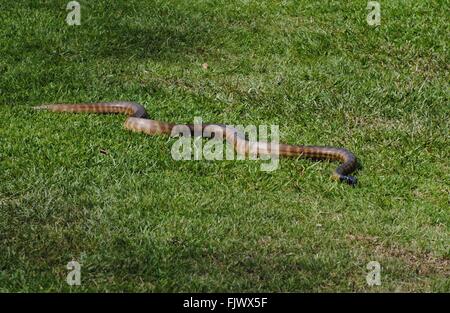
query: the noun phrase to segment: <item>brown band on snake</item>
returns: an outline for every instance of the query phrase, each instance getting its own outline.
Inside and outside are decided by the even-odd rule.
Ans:
[[[232,127],[220,124],[184,125],[178,125],[152,120],[146,118],[147,114],[145,109],[141,104],[130,102],[104,102],[106,103],[80,104],[53,104],[37,106],[35,109],[43,109],[56,112],[72,112],[77,113],[81,112],[94,113],[124,113],[128,115],[124,125],[127,129],[148,134],[171,134],[175,126],[185,126],[195,135],[195,128],[199,126],[203,137],[210,137],[210,133],[214,132],[217,139],[219,133],[227,142],[231,143],[237,152],[243,154],[248,154],[255,151],[259,155],[276,153],[285,156],[297,156],[310,159],[339,161],[342,163],[332,172],[332,179],[347,183],[353,186],[357,183],[356,177],[348,175],[357,168],[357,161],[355,155],[346,149],[327,146],[309,146],[280,144],[276,144],[259,141],[256,142],[247,140],[243,133]]]

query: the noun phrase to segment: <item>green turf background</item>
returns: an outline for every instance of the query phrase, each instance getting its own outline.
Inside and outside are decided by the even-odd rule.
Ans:
[[[381,1],[381,26],[367,26],[367,1],[81,1],[81,26],[70,27],[65,23],[67,1],[0,1],[0,291],[424,291],[450,291],[449,130],[449,1]],[[190,124],[197,115],[207,122],[280,126],[282,143],[344,146],[357,154],[363,167],[357,174],[360,184],[356,189],[330,181],[329,176],[335,164],[283,158],[280,169],[271,173],[261,172],[259,161],[174,161],[169,155],[174,139],[128,132],[122,128],[123,116],[55,114],[31,111],[30,107],[41,103],[129,100],[143,104],[153,119]],[[82,263],[82,286],[68,287],[66,263],[73,259]],[[366,282],[366,264],[374,259],[382,265],[381,286],[369,287]]]

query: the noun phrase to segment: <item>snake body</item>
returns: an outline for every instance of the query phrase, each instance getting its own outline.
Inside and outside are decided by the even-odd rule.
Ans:
[[[41,105],[33,108],[57,112],[71,112],[78,113],[82,112],[91,113],[124,113],[128,116],[124,125],[127,129],[152,135],[157,134],[171,134],[175,127],[180,126],[188,127],[191,132],[195,135],[195,131],[197,127],[201,127],[201,135],[204,137],[211,137],[211,133],[221,134],[222,138],[231,144],[239,154],[248,154],[256,151],[258,155],[269,155],[275,153],[284,156],[299,156],[305,158],[320,160],[331,160],[340,161],[341,163],[333,172],[331,176],[334,180],[344,182],[355,187],[357,181],[356,177],[349,175],[357,168],[357,161],[355,155],[347,149],[328,146],[311,146],[280,144],[276,144],[259,141],[251,141],[246,139],[243,133],[232,127],[220,124],[205,124],[197,125],[191,124],[179,125],[148,119],[146,111],[142,105],[132,102],[121,102],[114,102],[71,104],[51,104]]]

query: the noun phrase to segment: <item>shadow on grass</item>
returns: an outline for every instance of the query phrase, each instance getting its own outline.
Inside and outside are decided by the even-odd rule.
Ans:
[[[161,15],[146,21],[133,20],[129,17],[122,20],[109,28],[105,29],[106,33],[98,39],[99,31],[90,38],[89,43],[95,55],[121,59],[135,58],[140,59],[151,59],[159,61],[179,62],[214,51],[222,47],[222,43],[226,36],[234,31],[229,24],[223,24],[209,15],[197,15],[186,12],[172,11],[170,16],[166,15]],[[108,27],[106,24],[100,27]]]

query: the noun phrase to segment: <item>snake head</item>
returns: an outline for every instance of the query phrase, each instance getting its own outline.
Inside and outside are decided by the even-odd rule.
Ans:
[[[353,176],[351,176],[341,175],[340,177],[340,181],[343,182],[347,183],[348,184],[353,187],[355,187],[357,183],[357,178]]]

